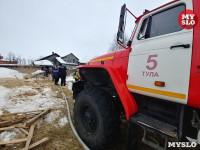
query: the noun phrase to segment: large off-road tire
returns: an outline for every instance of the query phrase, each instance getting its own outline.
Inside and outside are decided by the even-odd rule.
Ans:
[[[82,140],[87,144],[89,148],[93,150],[100,149],[105,149],[108,144],[112,139],[117,131],[116,130],[119,125],[119,122],[117,122],[119,116],[117,116],[116,111],[112,102],[112,97],[107,94],[106,92],[99,88],[92,88],[83,91],[79,94],[75,102],[74,109],[74,115],[75,125],[78,133]]]

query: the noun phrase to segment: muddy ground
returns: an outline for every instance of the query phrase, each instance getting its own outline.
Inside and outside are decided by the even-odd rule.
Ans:
[[[45,137],[49,137],[49,141],[41,145],[36,148],[33,149],[38,150],[80,150],[84,149],[82,147],[77,140],[72,131],[69,122],[66,125],[62,126],[57,126],[58,122],[63,116],[67,116],[67,112],[64,100],[59,86],[54,85],[52,81],[51,77],[45,78],[47,77],[39,76],[41,77],[22,79],[22,80],[14,78],[8,78],[0,79],[0,86],[3,86],[10,89],[17,89],[24,86],[30,86],[38,92],[38,93],[32,92],[26,92],[22,94],[18,94],[18,98],[26,97],[35,95],[41,92],[42,92],[42,89],[49,88],[53,91],[57,91],[54,97],[63,100],[63,107],[58,109],[61,113],[60,114],[53,122],[49,123],[45,121],[45,117],[41,119],[41,120],[35,129],[33,137],[31,143],[33,143]],[[116,138],[110,145],[108,149],[111,150],[121,150],[126,149],[127,133],[127,127],[126,123],[122,123],[121,128]],[[67,86],[63,88],[63,89],[67,97],[69,103],[71,115],[73,120],[73,113],[74,101],[72,97],[72,93],[69,89],[68,91]],[[0,149],[5,150],[18,150],[24,147],[24,143],[20,144],[15,144],[4,147],[1,147]],[[148,147],[143,144],[140,144],[140,150],[146,150],[146,149],[150,150],[152,149]],[[57,112],[58,108],[52,108],[52,112]],[[19,133],[18,138],[22,138],[24,134],[20,134]],[[6,110],[4,113],[8,113]]]

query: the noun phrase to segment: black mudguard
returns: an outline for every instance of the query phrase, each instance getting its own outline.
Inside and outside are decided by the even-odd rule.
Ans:
[[[73,99],[76,99],[79,93],[84,90],[84,82],[82,81],[76,81],[78,82],[74,82],[72,87],[73,95]]]

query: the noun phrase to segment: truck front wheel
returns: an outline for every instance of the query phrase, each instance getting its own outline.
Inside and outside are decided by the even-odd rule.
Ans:
[[[99,88],[93,88],[85,90],[79,94],[75,102],[74,109],[74,115],[75,125],[78,133],[82,140],[92,149],[104,149],[107,144],[108,146],[108,142],[113,138],[117,128],[118,125],[119,127],[119,123],[115,122],[119,119],[116,113],[115,108],[113,108],[112,99],[112,97],[108,95],[105,91]]]

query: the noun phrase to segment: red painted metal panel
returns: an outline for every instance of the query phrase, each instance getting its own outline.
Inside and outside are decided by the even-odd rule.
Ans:
[[[102,68],[106,70],[109,74],[115,87],[117,92],[124,107],[126,114],[127,120],[129,120],[130,116],[138,111],[138,108],[136,103],[133,97],[130,92],[126,86],[126,85],[118,72],[119,72],[118,70],[112,67],[103,65],[86,65],[84,66],[79,66],[79,68]]]
[[[126,84],[127,72],[129,56],[129,54],[131,50],[131,48],[129,47],[126,49],[122,50],[107,54],[96,58],[90,61],[87,65],[102,65],[109,66],[115,68],[118,72],[124,83],[125,84]],[[104,59],[108,59],[109,60],[104,60]]]
[[[128,65],[129,55],[131,48],[127,48],[127,49],[121,51],[117,51],[115,54],[115,60],[114,58],[113,68],[115,68],[118,72],[121,77],[123,82],[125,83],[123,84],[126,84],[127,76],[127,71]]]
[[[129,57],[129,55],[131,48],[128,48],[123,50],[117,51],[116,50],[114,57],[115,55],[115,60],[116,58]]]
[[[188,105],[193,107],[200,108],[200,74],[199,70],[200,66],[200,22],[197,22],[199,23],[195,26],[194,31],[193,46],[192,63],[191,69],[190,80],[189,92],[188,101]],[[198,19],[200,19],[200,1],[198,0],[193,0],[193,5],[195,13],[198,15]]]
[[[96,61],[96,60],[100,60],[101,59],[110,57],[114,56],[116,52],[111,52],[113,53],[109,53],[95,58],[91,60],[86,64],[89,65],[93,65],[100,64],[100,61]],[[94,61],[96,62],[93,62]],[[98,63],[97,64],[97,62],[98,62]]]
[[[16,61],[0,61],[0,64],[18,64],[18,62]]]

